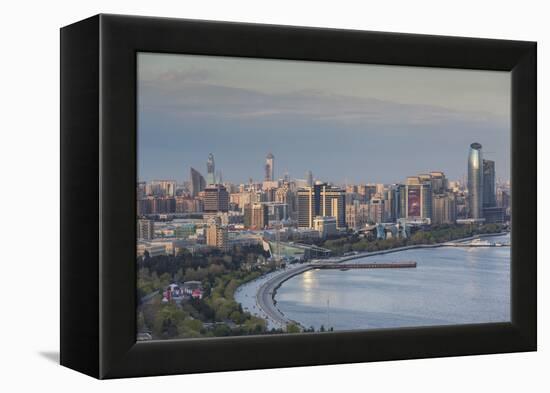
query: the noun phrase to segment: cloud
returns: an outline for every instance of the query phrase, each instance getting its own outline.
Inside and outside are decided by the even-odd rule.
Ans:
[[[317,75],[291,74],[310,78],[309,82],[284,77],[284,73],[277,73],[277,78],[263,70],[247,76],[246,69],[239,69],[239,73],[226,75],[224,65],[208,69],[186,62],[185,70],[167,71],[162,64],[140,69],[138,124],[139,174],[143,179],[164,178],[186,179],[190,166],[203,169],[208,153],[213,152],[226,180],[238,182],[263,178],[265,155],[270,151],[276,155],[276,170],[279,176],[287,169],[293,177],[303,177],[306,170],[312,169],[315,176],[329,181],[384,182],[402,181],[405,176],[430,170],[443,170],[452,178],[458,178],[465,173],[468,145],[477,140],[490,152],[495,152],[490,158],[496,160],[498,176],[507,177],[509,173],[509,120],[506,116],[482,111],[468,111],[451,107],[456,100],[422,100],[422,80],[415,84],[417,91],[393,77],[390,88],[402,94],[389,97],[419,97],[418,102],[406,104],[395,99],[381,99],[380,88],[371,90],[372,97],[366,97],[365,89],[346,89],[342,84],[337,91]],[[475,96],[466,94],[473,88],[469,85],[460,90],[438,82],[439,96],[444,97],[447,89],[450,95],[472,105],[459,107],[485,108]],[[266,83],[256,83],[261,71],[265,73]],[[324,86],[323,89],[302,88],[309,85]],[[485,92],[482,85],[475,88]]]
[[[158,83],[160,86],[168,84],[172,86],[176,86],[190,82],[203,82],[213,78],[213,74],[209,71],[204,69],[194,68],[189,68],[191,69],[181,71],[177,70],[172,70],[159,73],[152,78],[143,80],[143,82],[150,83]]]
[[[140,110],[151,111],[183,119],[196,118],[222,119],[244,121],[249,119],[270,121],[305,121],[338,124],[345,126],[378,125],[431,125],[475,123],[484,124],[505,124],[507,120],[490,113],[470,111],[459,111],[433,105],[413,104],[406,104],[383,100],[328,93],[320,90],[301,90],[284,93],[268,93],[255,90],[226,86],[214,83],[209,72],[198,70],[174,71],[163,73],[153,80],[145,80],[140,85]]]

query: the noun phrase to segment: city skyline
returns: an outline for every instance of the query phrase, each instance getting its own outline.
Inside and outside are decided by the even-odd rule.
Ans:
[[[136,186],[137,341],[445,325],[509,321],[509,276],[511,215],[510,158],[510,72],[501,72],[240,58],[139,53],[138,58],[138,182]],[[340,283],[330,290],[330,283],[301,285],[294,292],[292,283],[309,281],[311,276]],[[288,303],[288,288],[297,295]],[[323,290],[312,296],[317,286]]]
[[[485,157],[496,162],[497,178],[508,179],[510,162],[509,73],[485,71],[430,69],[399,67],[175,55],[138,54],[138,145],[139,179],[146,181],[162,178],[189,180],[189,168],[193,167],[206,177],[205,156],[212,152],[216,158],[216,168],[222,170],[223,178],[235,183],[247,183],[250,176],[259,182],[265,178],[265,156],[270,151],[276,156],[275,177],[280,179],[286,171],[293,178],[303,179],[309,169],[315,176],[336,184],[355,183],[397,183],[410,174],[441,170],[451,179],[461,179],[468,174],[463,153],[474,139],[486,147]],[[337,154],[338,160],[326,159]]]
[[[312,175],[312,180],[340,186],[355,184],[383,184],[387,185],[403,183],[409,176],[415,176],[414,173],[403,174],[402,178],[395,181],[389,182],[370,182],[366,181],[362,182],[344,182],[340,183],[331,181],[325,178],[321,175],[317,175],[313,170],[309,169],[301,176],[293,176],[289,173],[283,173],[276,175],[271,180],[283,180],[287,177],[292,180],[300,180],[309,184],[308,176]],[[192,177],[194,173],[197,173],[205,179],[208,177],[208,172],[211,164],[211,160],[215,159],[215,153],[208,153],[207,158],[201,168],[200,164],[195,167],[192,166],[188,168],[187,175],[183,180],[175,178],[164,177],[160,176],[155,178],[147,179],[138,179],[138,182],[170,181],[175,181],[180,185],[186,182],[192,183]],[[261,183],[268,180],[265,178],[256,178],[248,177],[246,181],[240,182],[235,182],[230,179],[225,178],[223,181],[219,181],[218,175],[224,172],[218,166],[217,175],[212,177],[211,181],[205,181],[205,186],[209,184],[217,184],[230,183],[235,185],[244,184],[248,184],[250,179],[257,183]],[[468,181],[468,175],[467,173],[459,178],[451,178],[447,176],[451,181],[459,181],[462,185],[467,187]],[[270,151],[264,159],[263,168],[266,172],[266,166],[265,162],[270,159],[272,164],[278,159]],[[446,174],[446,170],[434,169],[429,169],[418,173],[442,172]],[[504,178],[500,176],[495,176],[495,181],[509,182],[510,178]],[[492,164],[494,169],[495,163],[494,161],[489,160]],[[487,162],[488,160],[482,160]]]
[[[252,218],[255,204],[264,209],[269,208],[272,220],[283,220],[300,228],[310,228],[332,226],[334,230],[345,230],[350,223],[354,228],[366,218],[374,223],[391,222],[401,219],[439,224],[453,224],[465,219],[469,222],[490,223],[504,222],[509,208],[508,190],[509,182],[502,183],[497,181],[494,161],[483,158],[483,146],[477,142],[472,142],[467,156],[468,174],[467,181],[451,182],[443,171],[430,171],[406,177],[405,182],[359,184],[355,183],[339,184],[332,183],[321,177],[314,179],[311,171],[306,172],[306,179],[293,179],[286,175],[281,179],[274,179],[275,157],[270,151],[266,157],[264,181],[257,182],[250,178],[248,184],[237,184],[229,182],[223,183],[221,175],[215,176],[215,157],[210,152],[206,163],[208,182],[196,168],[190,168],[190,181],[178,189],[176,181],[167,179],[138,183],[138,215],[205,213],[225,216],[231,212],[234,222],[244,221],[246,227],[252,227],[251,222],[261,223],[260,228],[269,227],[269,219],[258,221]],[[224,224],[230,223],[228,215]]]

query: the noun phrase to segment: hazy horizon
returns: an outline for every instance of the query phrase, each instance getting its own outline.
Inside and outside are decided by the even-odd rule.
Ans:
[[[280,179],[287,171],[291,178],[305,178],[306,170],[311,170],[315,178],[336,183],[402,183],[407,176],[434,171],[443,171],[449,179],[461,179],[466,173],[468,149],[471,142],[482,143],[485,158],[496,161],[496,178],[510,179],[510,73],[506,72],[277,60],[206,56],[139,53],[138,58],[138,171],[140,180],[171,179],[181,182],[188,179],[191,166],[206,176],[206,162],[209,152],[215,155],[216,171],[221,170],[224,182],[244,183],[251,177],[257,181],[263,180],[265,157],[270,151],[275,157],[275,176]]]

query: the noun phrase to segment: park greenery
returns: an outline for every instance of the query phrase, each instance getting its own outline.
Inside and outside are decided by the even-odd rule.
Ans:
[[[138,312],[137,316],[138,332],[149,332],[154,339],[164,339],[229,336],[256,334],[314,332],[314,327],[304,328],[294,323],[288,325],[285,330],[279,329],[267,330],[266,321],[243,310],[241,305],[235,301],[234,294],[238,287],[276,269],[276,263],[268,261],[268,254],[259,246],[237,246],[227,251],[211,248],[192,253],[185,249],[176,255],[166,255],[151,257],[147,254],[137,259],[137,292]],[[349,232],[335,237],[310,241],[317,245],[331,250],[334,255],[339,256],[351,252],[371,252],[400,247],[425,244],[433,244],[471,237],[477,235],[503,232],[505,226],[498,224],[484,225],[442,225],[413,231],[408,238],[396,237],[385,239],[377,239],[370,235]],[[200,281],[203,291],[202,299],[187,299],[178,303],[172,302],[165,303],[161,302],[163,290],[171,283],[182,283],[186,281]],[[334,329],[321,326],[319,332],[330,331]]]
[[[275,269],[275,264],[266,260],[267,255],[261,246],[249,246],[245,247],[235,247],[228,252],[217,249],[209,249],[193,254],[185,250],[177,255],[165,255],[153,257],[145,256],[137,260],[138,274],[137,280],[138,318],[138,332],[148,331],[155,339],[185,338],[255,334],[266,333],[266,321],[244,311],[234,298],[235,290],[241,285]],[[178,304],[171,302],[165,304],[161,302],[162,292],[171,282],[200,281],[203,289],[203,299],[187,299]]]
[[[371,235],[367,236],[356,233],[348,233],[324,240],[320,240],[313,242],[317,245],[331,250],[334,255],[340,256],[350,252],[369,252],[386,250],[399,247],[426,244],[436,244],[470,237],[483,234],[499,233],[503,231],[505,227],[501,224],[486,224],[484,225],[434,225],[426,229],[420,228],[416,230],[407,238],[399,237],[395,237],[384,239],[376,239]]]

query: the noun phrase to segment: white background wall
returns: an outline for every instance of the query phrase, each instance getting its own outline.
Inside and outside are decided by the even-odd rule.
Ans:
[[[539,42],[539,183],[539,201],[550,193],[548,173],[550,158],[540,152],[549,147],[542,120],[548,113],[542,94],[549,89],[542,65],[550,63],[544,45],[549,42],[548,15],[543,1],[478,1],[464,0],[451,2],[414,0],[410,1],[268,1],[150,1],[133,0],[53,1],[11,1],[3,3],[1,23],[0,96],[2,100],[0,122],[1,230],[0,277],[0,391],[97,391],[172,391],[274,392],[399,391],[403,392],[540,391],[549,386],[548,312],[543,313],[543,305],[548,303],[548,292],[541,283],[548,275],[539,262],[539,353],[533,353],[376,363],[137,379],[100,382],[57,365],[59,317],[58,294],[59,277],[59,27],[101,12],[343,28],[526,40],[535,40]],[[549,219],[548,210],[539,202],[539,222]],[[540,262],[550,256],[547,246],[539,248]],[[548,238],[547,231],[539,233],[539,239]]]

